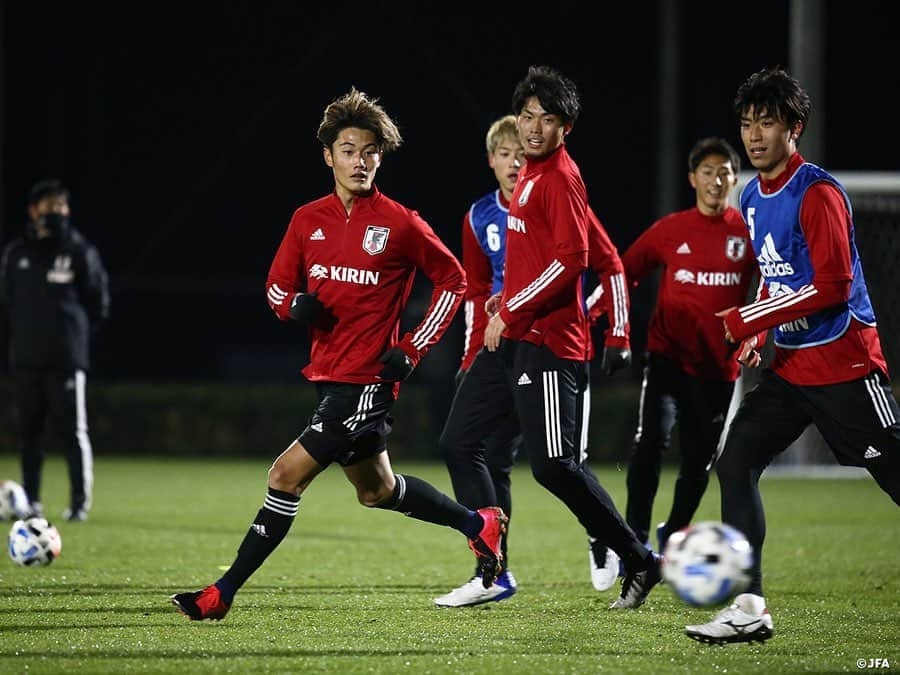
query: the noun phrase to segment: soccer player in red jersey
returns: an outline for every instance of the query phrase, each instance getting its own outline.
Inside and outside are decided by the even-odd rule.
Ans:
[[[493,296],[486,307],[490,317],[485,332],[485,348],[490,352],[499,352],[512,405],[517,415],[533,475],[539,483],[564,502],[591,536],[604,542],[622,558],[626,573],[620,596],[612,605],[615,609],[639,607],[660,578],[658,558],[644,546],[618,512],[612,500],[580,458],[581,450],[579,400],[586,390],[587,364],[592,349],[588,318],[584,310],[582,275],[588,264],[588,198],[579,169],[568,153],[564,141],[577,119],[580,103],[575,84],[550,67],[531,67],[526,77],[517,84],[513,96],[513,107],[527,163],[519,173],[507,220],[506,265],[502,294]]]
[[[398,149],[402,140],[396,125],[377,102],[355,88],[326,107],[317,137],[322,144],[325,164],[333,170],[335,191],[296,210],[271,265],[266,286],[268,303],[279,319],[300,321],[308,327],[311,340],[310,362],[302,373],[316,385],[319,401],[303,432],[277,457],[269,471],[267,497],[239,548],[235,562],[217,582],[199,591],[175,594],[171,601],[192,620],[224,618],[237,591],[285,537],[297,513],[302,492],[333,461],[341,465],[363,506],[394,510],[415,518],[455,528],[466,535],[487,586],[501,570],[499,544],[507,518],[499,508],[467,509],[416,477],[393,473],[386,447],[392,421],[390,414],[401,384],[428,350],[441,338],[460,304],[467,283],[461,266],[421,216],[381,193],[373,183],[384,153]],[[418,327],[398,339],[400,319],[418,267],[435,286],[430,305]]]
[[[492,123],[486,138],[489,165],[493,170],[499,187],[476,201],[466,213],[462,226],[463,262],[467,277],[465,308],[466,336],[456,394],[440,438],[440,453],[445,457],[457,500],[470,508],[496,503],[511,520],[511,472],[522,440],[500,354],[484,350],[484,331],[488,318],[485,308],[486,301],[503,287],[507,219],[511,197],[524,156],[514,115],[508,115]],[[628,301],[621,258],[598,218],[589,207],[588,263],[598,276],[598,285],[587,306],[598,298],[612,320],[607,330],[602,368],[607,375],[630,364]],[[478,572],[464,584],[433,600],[437,606],[460,607],[507,599],[517,592],[517,583],[508,565],[508,529],[501,541],[503,571],[491,586],[485,587]],[[590,540],[592,581],[598,590],[606,590],[615,583],[619,560],[594,539]],[[590,393],[587,389],[578,396],[580,432],[579,461],[585,462]],[[584,386],[590,386],[586,376]]]
[[[714,312],[744,303],[758,270],[740,212],[727,204],[741,165],[736,151],[723,138],[705,138],[696,143],[688,157],[688,179],[695,192],[695,206],[661,218],[641,234],[622,256],[627,280],[634,286],[658,269],[662,270],[655,310],[650,321],[637,428],[628,467],[626,520],[642,541],[648,541],[653,504],[659,483],[662,454],[669,446],[672,429],[677,420],[680,445],[680,466],[669,516],[657,529],[658,550],[661,554],[669,535],[689,524],[706,489],[710,472],[740,367],[721,335],[721,321]]]
[[[812,101],[797,80],[778,67],[753,73],[738,89],[735,100],[744,150],[759,174],[742,191],[740,203],[762,279],[757,301],[720,311],[726,340],[737,346],[737,359],[753,367],[760,366],[759,346],[763,331],[774,330],[775,362],[763,372],[759,384],[745,396],[729,428],[725,444],[716,466],[721,492],[722,521],[744,532],[754,550],[754,565],[749,588],[706,624],[686,626],[686,634],[693,639],[714,644],[770,639],[774,626],[763,595],[761,562],[766,526],[758,480],[773,458],[795,441],[809,424],[815,424],[840,463],[865,467],[884,491],[900,505],[900,410],[894,397],[857,248],[849,196],[837,180],[821,168],[804,160],[798,151],[798,142],[808,122]]]

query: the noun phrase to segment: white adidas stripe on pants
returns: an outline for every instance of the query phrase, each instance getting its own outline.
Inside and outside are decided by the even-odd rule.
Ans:
[[[550,458],[563,457],[562,432],[560,420],[558,371],[544,371],[542,376],[544,403],[544,417],[547,452]]]
[[[880,385],[877,373],[873,373],[865,379],[865,385],[873,404],[875,412],[883,428],[887,428],[893,425],[897,420],[886,394]]]
[[[342,423],[349,431],[354,431],[361,422],[364,422],[368,414],[374,406],[374,396],[377,392],[379,385],[376,384],[365,385],[359,399],[356,412]]]
[[[76,370],[74,375],[75,393],[76,430],[75,434],[81,455],[82,465],[82,475],[85,498],[84,509],[90,509],[92,502],[92,491],[94,480],[92,446],[89,438],[86,405],[86,373],[82,370]]]

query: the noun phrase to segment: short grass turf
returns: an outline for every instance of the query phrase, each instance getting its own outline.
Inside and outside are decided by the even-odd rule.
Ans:
[[[608,611],[618,590],[596,593],[589,583],[586,533],[566,509],[533,481],[525,466],[514,471],[510,566],[521,586],[512,599],[475,608],[438,609],[431,599],[468,579],[474,561],[461,534],[394,513],[362,508],[338,466],[330,468],[309,487],[290,535],[238,595],[229,616],[223,622],[189,622],[168,603],[170,593],[200,588],[215,580],[228,564],[264,497],[267,461],[99,458],[96,463],[95,506],[87,523],[60,522],[68,491],[63,461],[52,456],[45,467],[44,505],[62,534],[63,555],[48,568],[19,568],[6,558],[0,562],[0,673],[197,673],[212,672],[457,673],[748,672],[859,671],[858,660],[886,659],[892,670],[900,667],[900,522],[896,505],[870,480],[813,480],[766,478],[762,484],[769,528],[765,552],[765,585],[777,635],[765,645],[705,646],[685,638],[682,626],[707,620],[713,611],[686,606],[663,585],[654,590],[645,606],[635,611]],[[394,470],[422,477],[449,494],[449,477],[441,463],[399,463]],[[595,466],[595,470],[621,510],[625,506],[624,471],[614,466]],[[696,519],[717,519],[720,503],[714,477]],[[656,521],[666,518],[674,474],[664,473],[656,507]],[[0,478],[19,479],[17,458],[0,455]]]

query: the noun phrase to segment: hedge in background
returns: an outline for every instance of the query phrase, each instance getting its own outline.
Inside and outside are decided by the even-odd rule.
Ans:
[[[134,455],[255,456],[274,459],[303,429],[316,401],[314,386],[304,382],[293,385],[241,385],[214,383],[94,382],[88,382],[88,413],[94,452],[98,455]],[[589,454],[594,461],[625,461],[634,431],[638,391],[631,384],[594,389],[592,393]],[[425,385],[406,383],[394,411],[395,422],[389,445],[392,456],[422,459],[437,459],[437,441],[444,419],[433,420]],[[0,452],[11,453],[17,449],[14,402],[11,379],[5,378],[0,385],[4,404],[0,413]],[[49,452],[59,452],[58,438],[51,438]]]

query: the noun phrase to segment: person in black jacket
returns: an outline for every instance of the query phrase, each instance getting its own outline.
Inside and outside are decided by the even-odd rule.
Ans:
[[[31,188],[27,208],[29,219],[24,234],[5,246],[0,264],[0,298],[7,308],[10,330],[10,368],[15,382],[24,487],[34,512],[39,515],[43,512],[40,501],[41,471],[45,453],[44,443],[51,415],[64,438],[70,481],[70,506],[61,514],[65,520],[85,521],[91,505],[93,478],[93,459],[87,421],[85,390],[86,372],[90,367],[90,336],[108,315],[109,303],[107,275],[97,249],[70,224],[69,192],[58,180],[42,180]]]

